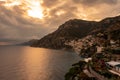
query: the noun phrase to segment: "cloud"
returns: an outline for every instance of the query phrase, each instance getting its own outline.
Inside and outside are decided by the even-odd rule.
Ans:
[[[118,10],[120,5],[120,1],[116,0],[63,0],[65,1],[61,0],[43,0],[42,6],[44,7],[44,13],[48,14],[47,15],[46,17],[50,19],[51,17],[51,19],[55,18],[53,19],[59,18],[56,20],[61,21],[59,20],[63,21],[62,20],[64,21],[72,18],[79,18],[89,20],[99,20],[104,18],[108,16],[113,16],[118,15],[118,12],[115,10]],[[59,13],[61,10],[63,13],[59,15],[56,13]],[[112,12],[113,10],[114,12],[114,13]],[[98,8],[99,6],[99,10]]]
[[[113,4],[117,4],[118,0],[74,0],[72,1],[78,4],[82,4],[88,6],[98,5],[102,4],[106,4],[110,5]]]
[[[61,4],[61,0],[43,0],[43,2],[42,6],[51,8],[56,5]],[[64,2],[63,0],[62,2]]]
[[[21,12],[23,11],[19,8],[18,7],[16,12],[16,9],[12,8],[12,10],[10,10],[3,6],[0,7],[0,13],[1,11],[0,16],[0,39],[6,39],[21,40],[25,40],[23,39],[27,40],[35,38],[37,38],[41,37],[47,33],[47,31],[43,26],[43,25],[37,22],[37,23],[31,19],[31,21],[29,18],[29,20],[24,17],[23,15],[22,17],[22,14],[17,12],[17,11],[21,11]]]
[[[0,2],[0,39],[17,39],[22,40],[27,39],[40,38],[44,36],[46,34],[50,33],[58,28],[58,26],[62,24],[66,21],[70,19],[74,19],[75,18],[79,19],[92,20],[100,20],[106,17],[120,15],[120,0],[36,0],[42,6],[44,15],[43,19],[34,18],[29,16],[28,17],[27,11],[29,8],[28,3],[29,5],[30,0],[23,0],[20,5],[15,5],[11,7],[9,7],[3,6],[7,3],[4,0]],[[9,1],[13,1],[9,3],[11,3],[15,1],[13,0],[6,0]],[[13,5],[12,3],[11,5]]]

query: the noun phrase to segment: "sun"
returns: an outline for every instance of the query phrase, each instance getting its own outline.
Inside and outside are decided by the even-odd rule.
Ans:
[[[27,11],[29,17],[30,16],[36,18],[42,19],[44,17],[43,13],[43,9],[40,3],[41,2],[34,1],[30,3],[29,8]]]

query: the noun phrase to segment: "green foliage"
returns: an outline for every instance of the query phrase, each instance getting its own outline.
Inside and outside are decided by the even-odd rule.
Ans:
[[[72,65],[74,67],[70,68],[70,69],[68,73],[66,73],[65,78],[65,80],[74,80],[76,76],[78,78],[79,75],[82,71],[86,64],[87,63],[83,61],[79,61],[79,62]]]

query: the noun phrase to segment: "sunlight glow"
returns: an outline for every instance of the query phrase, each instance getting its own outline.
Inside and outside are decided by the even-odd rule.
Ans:
[[[33,1],[33,3],[32,1],[29,7],[31,8],[27,11],[29,16],[42,19],[44,15],[43,14],[43,10],[41,4],[40,6],[40,2]]]
[[[4,5],[4,6],[9,7],[17,6],[21,4],[21,2],[17,0],[11,1],[13,0],[1,0],[5,2]]]
[[[60,16],[66,12],[61,10],[57,12],[56,11],[56,15]]]
[[[23,9],[25,9],[27,13],[28,14],[24,16],[29,16],[30,17],[42,19],[44,17],[43,10],[42,5],[41,7],[42,0],[5,0],[5,4],[4,5],[5,7],[10,8],[15,6],[19,6],[23,7]],[[25,4],[25,5],[24,6],[24,4]],[[21,6],[21,5],[22,5],[23,6]],[[3,1],[4,1],[4,0],[3,0]]]

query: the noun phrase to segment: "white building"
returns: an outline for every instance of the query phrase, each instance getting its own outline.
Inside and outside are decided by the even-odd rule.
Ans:
[[[84,61],[87,62],[91,61],[92,60],[91,56],[90,58],[84,58]]]
[[[115,61],[111,61],[106,63],[108,67],[112,69],[114,71],[115,71],[120,74],[120,62]]]

